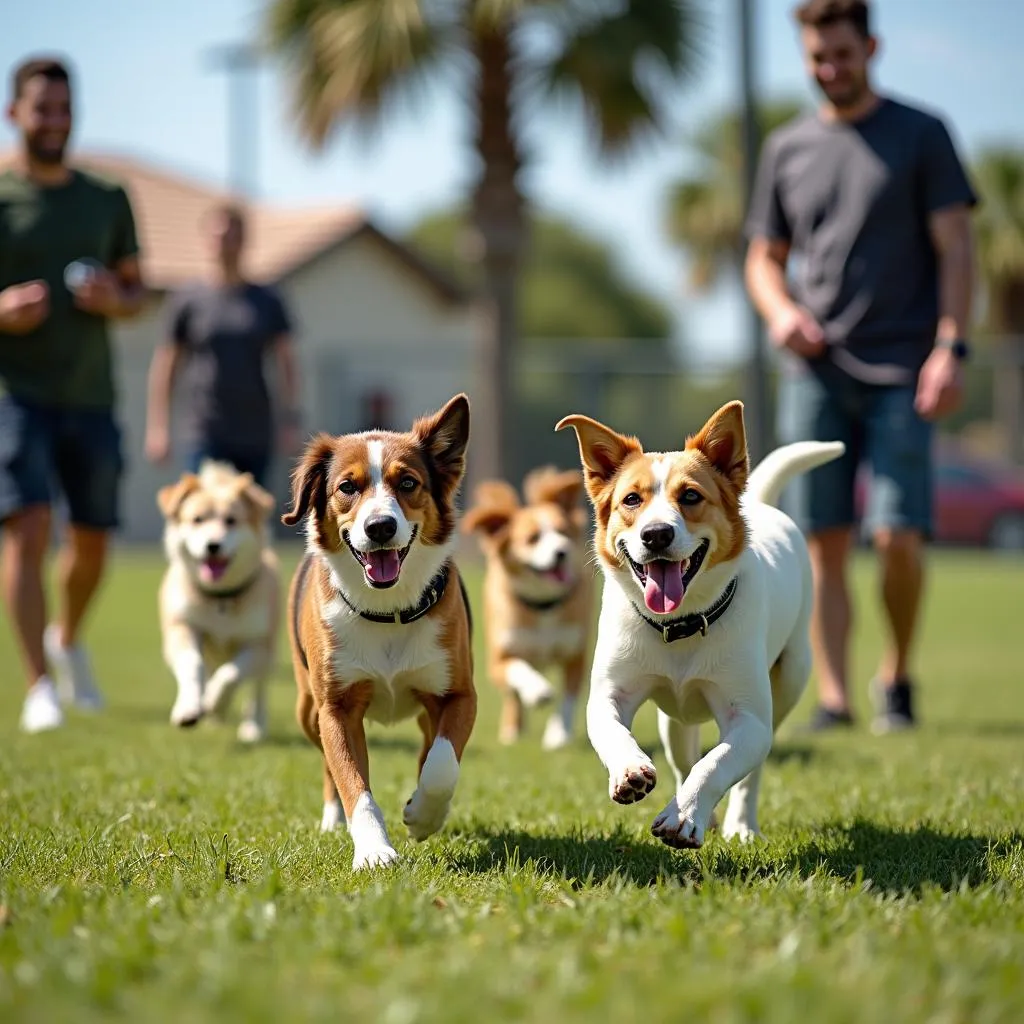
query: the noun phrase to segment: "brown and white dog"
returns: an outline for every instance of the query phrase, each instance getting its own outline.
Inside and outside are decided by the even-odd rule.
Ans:
[[[463,519],[463,530],[478,534],[486,560],[484,603],[490,677],[504,695],[498,739],[505,744],[518,740],[523,726],[523,709],[553,700],[554,690],[542,671],[552,665],[562,670],[564,691],[560,707],[549,718],[542,740],[543,749],[557,749],[571,740],[574,714],[586,670],[593,593],[591,575],[586,570],[588,511],[584,504],[583,475],[578,471],[561,471],[544,466],[529,473],[523,482],[524,505],[511,485],[503,481],[485,481],[476,488],[474,504]]]
[[[195,725],[204,714],[223,714],[239,684],[251,679],[254,693],[237,732],[242,742],[258,742],[266,730],[266,678],[272,667],[280,618],[280,584],[278,562],[268,539],[267,520],[275,501],[248,473],[240,474],[227,464],[207,462],[198,475],[187,473],[158,492],[157,503],[165,519],[164,544],[168,565],[159,590],[159,609],[164,658],[177,682],[177,696],[169,718],[178,726]]]
[[[700,847],[717,803],[731,790],[722,828],[723,836],[745,841],[758,834],[757,799],[760,773],[777,728],[804,691],[812,662],[808,634],[812,592],[811,567],[803,534],[790,518],[774,507],[787,480],[842,455],[843,443],[802,442],[775,449],[750,474],[741,403],[724,405],[679,452],[645,452],[637,438],[624,436],[582,415],[568,416],[556,426],[576,429],[589,497],[596,511],[596,551],[605,579],[587,710],[588,737],[609,774],[610,798],[626,805],[644,798],[656,785],[656,768],[629,731],[637,710],[649,698],[657,704],[659,732],[676,779],[675,795],[651,826],[654,834],[671,847]],[[713,719],[719,728],[720,740],[704,757],[700,757],[700,723]]]
[[[298,696],[296,718],[311,742],[323,751],[324,806],[320,829],[330,831],[346,819],[354,846],[353,869],[388,864],[397,858],[381,812],[371,793],[364,718],[388,725],[416,715],[423,735],[417,787],[404,808],[403,820],[414,838],[421,841],[442,828],[455,790],[463,752],[475,723],[477,700],[473,677],[470,612],[462,581],[452,559],[456,526],[455,498],[464,474],[470,414],[468,398],[458,394],[436,414],[417,420],[407,434],[384,431],[312,438],[293,474],[292,509],[281,518],[288,526],[304,522],[308,547],[290,586],[288,625]]]

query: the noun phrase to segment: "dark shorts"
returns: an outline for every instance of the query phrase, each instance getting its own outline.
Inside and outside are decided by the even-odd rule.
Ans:
[[[240,473],[250,472],[258,484],[265,487],[270,460],[270,452],[265,450],[238,450],[214,444],[199,444],[191,450],[187,460],[187,469],[197,474],[202,464],[206,459],[230,463]]]
[[[932,426],[914,411],[915,387],[870,385],[857,380],[828,363],[813,371],[786,371],[782,379],[778,401],[778,430],[780,444],[802,440],[843,441],[847,447],[843,457],[797,478],[787,488],[781,505],[806,533],[856,525],[860,510],[865,528],[872,533],[880,529],[913,529],[929,539],[932,529]],[[866,489],[862,505],[858,508],[856,492],[858,470],[863,464],[869,472],[863,478]]]
[[[61,495],[65,500],[70,521],[75,525],[102,530],[112,530],[119,525],[119,498],[124,466],[120,429],[111,411],[44,407],[18,399],[8,394],[0,396],[0,522],[31,505],[55,505]]]

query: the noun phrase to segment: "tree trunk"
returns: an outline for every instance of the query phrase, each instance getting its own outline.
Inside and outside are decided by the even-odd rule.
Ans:
[[[479,65],[476,148],[480,161],[480,175],[472,192],[471,217],[479,246],[483,283],[483,327],[481,339],[481,380],[473,427],[477,464],[486,475],[507,478],[515,462],[513,355],[519,339],[519,281],[523,255],[527,243],[524,201],[517,179],[522,162],[512,125],[512,51],[510,25],[474,27],[474,49]]]
[[[1006,452],[1010,460],[1017,465],[1024,465],[1024,278],[1005,282],[995,290],[993,322],[1000,335],[1000,348],[994,369],[993,414],[1002,434]]]

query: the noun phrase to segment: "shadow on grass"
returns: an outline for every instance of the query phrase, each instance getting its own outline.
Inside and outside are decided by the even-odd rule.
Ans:
[[[778,845],[745,847],[723,841],[714,833],[702,851],[672,851],[652,837],[645,843],[623,830],[607,835],[588,835],[578,830],[566,835],[536,835],[517,830],[474,830],[467,834],[469,849],[452,854],[452,869],[473,873],[501,871],[533,861],[539,871],[566,877],[579,889],[617,877],[638,887],[648,887],[670,879],[698,886],[709,878],[745,885],[791,877],[833,880],[851,887],[868,886],[876,892],[919,895],[924,888],[934,886],[949,892],[963,885],[973,888],[996,881],[993,862],[1024,841],[1020,834],[996,839],[972,835],[950,835],[925,826],[899,830],[862,820],[823,826],[815,837],[785,850]]]

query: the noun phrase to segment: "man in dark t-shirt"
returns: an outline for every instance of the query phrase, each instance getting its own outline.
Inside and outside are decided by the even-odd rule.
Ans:
[[[777,129],[764,142],[748,219],[747,288],[784,360],[779,406],[779,440],[842,440],[848,448],[845,457],[805,475],[787,490],[786,507],[808,535],[815,582],[812,633],[820,700],[811,727],[825,728],[852,723],[847,688],[847,648],[851,614],[845,571],[855,526],[855,477],[862,461],[870,466],[871,482],[865,516],[881,560],[884,611],[889,625],[888,644],[872,685],[876,705],[875,732],[914,725],[910,656],[921,598],[923,544],[932,531],[932,424],[959,406],[972,292],[970,209],[977,200],[941,118],[873,91],[867,71],[876,46],[864,0],[811,0],[796,9],[806,63],[825,99],[818,110]]]
[[[290,318],[280,297],[274,289],[246,280],[241,267],[245,238],[245,221],[240,209],[226,205],[210,212],[204,226],[215,260],[217,279],[197,282],[170,298],[167,319],[167,342],[155,351],[150,374],[146,450],[150,458],[160,463],[169,455],[171,391],[179,374],[183,388],[184,436],[188,445],[187,466],[196,472],[205,459],[225,461],[265,484],[276,438],[280,452],[291,456],[298,444],[297,378]],[[268,357],[275,362],[280,393],[278,409],[273,409],[265,372]]]
[[[117,526],[122,473],[121,434],[115,416],[115,394],[109,321],[135,315],[143,305],[135,225],[129,198],[120,185],[72,168],[64,160],[72,123],[72,94],[68,69],[57,59],[37,58],[23,62],[14,72],[8,117],[20,135],[14,166],[0,175],[0,522],[3,526],[3,594],[26,670],[29,689],[21,714],[21,729],[32,733],[54,728],[63,722],[60,697],[92,710],[102,704],[78,631],[104,573],[109,532]],[[51,534],[51,505],[62,495],[70,523],[60,559],[60,613],[48,627],[42,569]]]

